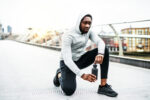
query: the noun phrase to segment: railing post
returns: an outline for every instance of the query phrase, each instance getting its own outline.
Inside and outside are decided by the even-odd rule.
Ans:
[[[119,44],[119,56],[123,56],[122,41],[120,39],[120,38],[117,32],[113,26],[111,25],[113,24],[109,24],[109,25],[114,32],[118,40]]]

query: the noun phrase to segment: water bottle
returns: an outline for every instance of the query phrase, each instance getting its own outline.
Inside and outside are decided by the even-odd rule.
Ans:
[[[97,65],[95,64],[94,63],[92,70],[92,75],[93,73],[96,77],[97,80],[98,72]]]

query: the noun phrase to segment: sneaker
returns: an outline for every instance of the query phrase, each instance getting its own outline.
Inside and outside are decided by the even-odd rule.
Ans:
[[[62,72],[61,71],[59,68],[56,72],[56,74],[53,80],[54,85],[57,87],[61,86],[60,85],[58,77],[58,73]]]
[[[112,89],[110,85],[106,84],[105,86],[99,86],[98,91],[97,93],[100,94],[106,95],[111,97],[115,97],[119,94],[117,93]]]

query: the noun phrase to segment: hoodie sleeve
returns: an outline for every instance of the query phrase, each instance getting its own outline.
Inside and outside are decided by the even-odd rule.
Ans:
[[[105,46],[105,44],[103,40],[97,35],[93,32],[91,32],[89,37],[91,40],[92,41],[97,45],[98,49],[98,53],[103,54],[104,54]]]
[[[64,35],[62,38],[62,56],[66,65],[67,65],[69,69],[75,73],[77,75],[81,77],[83,74],[79,68],[77,66],[72,59],[71,45],[72,43],[72,37],[68,35]]]

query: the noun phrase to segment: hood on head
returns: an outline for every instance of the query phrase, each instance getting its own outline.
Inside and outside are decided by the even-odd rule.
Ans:
[[[80,25],[82,18],[86,16],[87,15],[93,16],[91,14],[84,12],[82,12],[79,16],[76,24],[75,29],[78,33],[81,33],[80,29]]]

